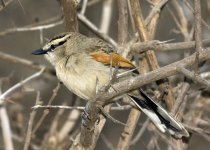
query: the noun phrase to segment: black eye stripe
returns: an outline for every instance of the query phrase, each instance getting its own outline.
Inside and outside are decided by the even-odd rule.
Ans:
[[[63,41],[62,41],[57,44],[51,45],[49,49],[46,51],[52,51],[56,48],[64,44],[67,40]]]
[[[57,44],[59,45],[63,45],[67,40],[63,41],[62,41]]]

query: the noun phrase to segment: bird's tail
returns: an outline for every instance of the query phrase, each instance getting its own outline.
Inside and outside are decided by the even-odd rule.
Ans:
[[[181,138],[183,136],[189,137],[189,133],[188,132],[181,123],[178,122],[173,118],[158,104],[153,101],[144,91],[140,89],[139,91],[143,99],[140,99],[140,98],[136,96],[130,95],[129,96],[136,106],[142,110],[151,120],[160,131],[164,133],[166,132],[170,133],[173,137],[177,138]]]

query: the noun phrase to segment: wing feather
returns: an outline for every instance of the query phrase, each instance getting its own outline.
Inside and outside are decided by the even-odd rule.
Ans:
[[[108,53],[105,52],[101,50],[98,51],[90,53],[90,57],[91,55],[93,59],[104,64],[104,65],[108,65],[112,64],[113,67],[116,67],[117,66],[121,68],[126,68],[131,69],[136,67],[127,59],[114,52]]]

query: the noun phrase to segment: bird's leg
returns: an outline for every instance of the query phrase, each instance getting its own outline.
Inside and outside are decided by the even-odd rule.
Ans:
[[[99,116],[99,112],[100,110],[97,105],[96,106],[94,101],[89,101],[86,105],[84,110],[82,114],[81,113],[82,121],[82,125],[89,130],[93,130],[94,129],[94,125],[96,121],[98,123],[100,121]]]

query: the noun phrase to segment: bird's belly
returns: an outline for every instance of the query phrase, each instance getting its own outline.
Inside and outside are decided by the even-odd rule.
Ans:
[[[106,85],[109,81],[109,73],[105,72],[107,71],[89,70],[84,72],[80,74],[74,73],[66,71],[65,72],[56,70],[59,80],[62,81],[65,86],[71,91],[75,94],[83,99],[88,100],[92,100],[95,98],[96,92],[96,87],[97,89],[99,88]]]

